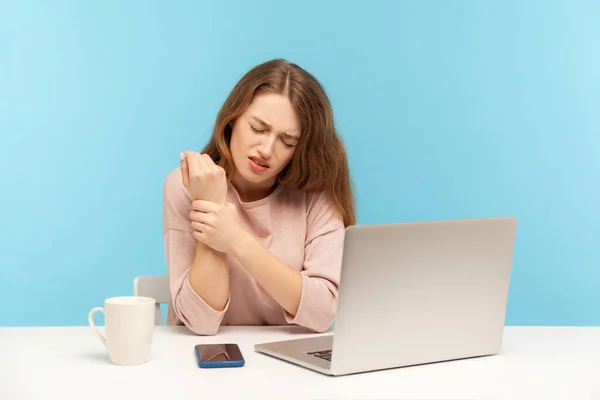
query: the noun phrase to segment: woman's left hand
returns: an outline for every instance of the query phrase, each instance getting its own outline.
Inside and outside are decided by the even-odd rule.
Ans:
[[[239,223],[236,206],[228,202],[221,204],[201,200],[197,200],[192,202],[190,215],[193,232],[193,237],[197,240],[220,252],[229,253],[236,244],[242,233],[242,229]]]

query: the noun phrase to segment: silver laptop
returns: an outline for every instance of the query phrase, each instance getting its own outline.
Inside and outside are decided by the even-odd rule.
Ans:
[[[329,375],[341,375],[497,354],[501,349],[517,223],[514,217],[354,226],[347,228],[345,235],[337,317],[333,334],[320,334],[310,338],[255,344],[255,350]]]

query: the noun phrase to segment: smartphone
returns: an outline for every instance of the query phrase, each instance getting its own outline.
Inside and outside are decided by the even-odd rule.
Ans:
[[[195,346],[195,353],[198,366],[202,368],[215,368],[238,367],[244,366],[245,362],[238,344],[199,344]]]

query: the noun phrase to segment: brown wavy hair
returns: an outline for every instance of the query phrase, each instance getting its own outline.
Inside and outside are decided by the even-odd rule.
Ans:
[[[246,109],[256,95],[270,92],[287,96],[296,112],[301,125],[301,136],[292,160],[278,176],[278,183],[305,191],[324,191],[343,220],[345,226],[354,225],[356,221],[354,198],[345,148],[335,128],[332,107],[324,89],[315,77],[297,65],[282,59],[274,59],[261,64],[248,71],[234,87],[217,115],[212,137],[202,152],[207,154],[226,171],[229,180],[234,176],[235,168],[229,147],[233,123]]]

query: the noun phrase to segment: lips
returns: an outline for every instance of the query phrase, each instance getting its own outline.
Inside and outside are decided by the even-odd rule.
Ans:
[[[258,165],[268,168],[270,167],[269,163],[265,160],[259,157],[256,157],[252,156],[248,158]]]

